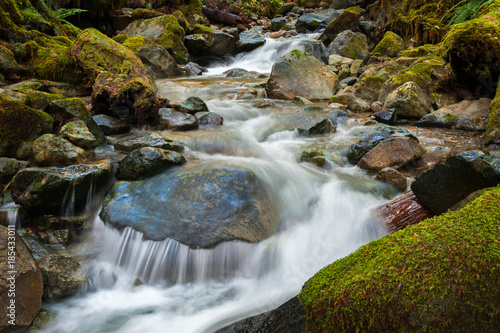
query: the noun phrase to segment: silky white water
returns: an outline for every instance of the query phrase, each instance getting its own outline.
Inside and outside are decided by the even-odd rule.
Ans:
[[[305,281],[326,265],[385,233],[373,215],[373,209],[388,200],[380,196],[382,186],[356,167],[344,167],[332,163],[329,168],[323,169],[299,161],[300,152],[312,146],[335,147],[340,150],[348,146],[352,140],[347,129],[340,127],[336,134],[317,138],[303,138],[293,131],[273,131],[276,121],[272,114],[295,111],[298,107],[292,104],[280,104],[275,108],[263,110],[254,108],[249,101],[228,100],[224,91],[241,88],[241,81],[184,78],[159,82],[159,92],[174,103],[192,95],[203,97],[211,111],[221,114],[225,120],[223,127],[196,131],[184,135],[183,140],[189,147],[189,153],[198,159],[194,163],[210,163],[242,166],[251,170],[265,183],[273,204],[281,216],[281,223],[276,235],[258,244],[251,244],[238,241],[223,243],[212,249],[192,249],[173,240],[157,242],[143,240],[142,234],[127,228],[121,232],[104,225],[98,217],[94,224],[92,246],[97,254],[95,258],[87,262],[84,268],[89,277],[89,288],[76,296],[48,307],[57,315],[43,332],[115,332],[126,333],[149,332],[213,332],[237,320],[275,308],[297,294]],[[241,67],[244,62],[238,62],[234,67]],[[222,67],[213,72],[223,72]]]

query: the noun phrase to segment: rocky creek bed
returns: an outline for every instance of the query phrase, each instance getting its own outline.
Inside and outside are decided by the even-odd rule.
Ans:
[[[462,3],[458,1],[348,1],[248,2],[204,1],[153,2],[150,10],[145,2],[114,3],[92,4],[5,0],[0,6],[0,168],[1,307],[5,308],[12,298],[8,293],[9,232],[15,227],[16,317],[13,326],[2,317],[0,331],[85,332],[232,332],[407,331],[436,330],[493,332],[500,325],[498,185],[500,181],[500,163],[496,85],[500,60],[496,47],[500,36],[497,1]],[[64,19],[79,12],[80,18]]]

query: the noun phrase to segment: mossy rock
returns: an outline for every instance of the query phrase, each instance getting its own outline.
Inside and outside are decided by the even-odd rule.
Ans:
[[[500,243],[497,238],[500,233],[500,211],[498,203],[500,199],[500,188],[498,187],[481,196],[459,211],[432,218],[365,245],[352,254],[331,264],[320,271],[304,285],[299,297],[307,312],[307,332],[343,331],[398,332],[442,331],[453,332],[496,332],[500,324],[500,285],[497,280],[500,275]]]
[[[136,36],[138,37],[132,37],[125,40],[122,45],[126,47],[135,53],[139,52],[141,48],[145,46],[146,45],[153,45],[153,43],[141,36]]]
[[[404,42],[402,38],[396,34],[388,30],[384,35],[383,39],[379,42],[373,51],[374,54],[378,54],[383,56],[394,57],[398,56],[399,52],[401,52],[404,48]]]
[[[424,45],[417,47],[419,48],[409,49],[402,52],[403,57],[421,57],[429,55],[437,55],[441,52],[439,51],[440,47],[439,45],[430,44],[426,44]]]
[[[346,30],[354,30],[357,25],[362,12],[361,8],[357,7],[351,7],[344,10],[341,15],[331,22],[330,22],[325,30],[318,39],[328,46],[337,36],[340,33]]]
[[[373,102],[377,100],[381,89],[383,85],[387,80],[380,76],[368,76],[363,78],[357,83],[356,83],[354,87],[355,91],[355,95],[362,99],[367,100],[365,101]]]
[[[49,42],[43,47],[39,47],[33,61],[33,69],[39,78],[56,81],[59,81],[74,84],[79,84],[83,83],[83,77],[78,71],[77,65],[73,57],[72,57],[69,45],[60,45],[67,42],[61,39],[62,40],[53,40]]]
[[[169,15],[164,15],[155,18],[144,20],[138,20],[133,22],[124,30],[121,33],[128,35],[130,37],[134,37],[141,36],[161,46],[170,52],[179,63],[186,63],[188,59],[188,52],[184,44],[185,31],[179,24],[176,17]]]
[[[51,133],[53,124],[53,118],[44,112],[36,110],[18,101],[0,95],[0,155],[12,155],[20,144],[24,141],[34,140],[39,136],[45,133]]]
[[[500,85],[497,89],[495,98],[491,101],[489,114],[488,121],[486,129],[486,135],[484,141],[485,144],[500,144]]]
[[[147,71],[145,67],[141,61],[131,50],[92,28],[82,31],[71,48],[72,55],[76,58],[77,63],[81,66],[93,82],[101,72],[106,71],[113,73],[121,73],[123,63],[126,61],[129,65],[129,73],[139,75],[146,75]]]
[[[163,13],[148,9],[141,8],[137,8],[132,11],[132,12],[131,16],[133,20],[146,19],[148,19],[164,15]]]
[[[482,80],[497,80],[500,73],[500,19],[492,16],[485,16],[453,26],[444,39],[442,45],[444,52],[444,57],[450,64],[457,76],[458,80],[466,83],[471,89],[475,90]]]
[[[14,57],[14,53],[8,48],[1,44],[0,45],[0,73],[7,77],[14,76],[19,73],[23,70]]]
[[[178,10],[173,13],[172,12],[172,16],[176,17],[179,24],[184,30],[185,34],[186,35],[191,33],[190,26],[189,22],[187,20],[184,16],[182,12],[179,10]]]
[[[128,36],[123,34],[119,34],[119,35],[114,36],[112,39],[117,42],[121,44],[122,44],[129,38]]]

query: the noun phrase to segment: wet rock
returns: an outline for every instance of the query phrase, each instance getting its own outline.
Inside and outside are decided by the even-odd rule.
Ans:
[[[54,252],[53,250],[44,246],[43,242],[38,234],[22,232],[22,234],[20,231],[19,235],[31,253],[34,259],[39,259]]]
[[[166,49],[147,40],[141,36],[126,39],[123,45],[129,47],[141,60],[146,67],[150,76],[155,79],[161,79],[178,76],[181,74],[181,70],[175,60]],[[137,38],[141,41],[136,42]]]
[[[182,111],[190,114],[194,114],[198,112],[209,111],[207,106],[206,104],[201,98],[192,96],[188,98],[184,101],[179,104],[174,105],[174,108],[180,111]]]
[[[135,137],[121,139],[114,143],[114,148],[119,151],[124,152],[130,152],[136,149],[144,147],[149,147],[160,148],[173,151],[180,152],[184,151],[184,145],[177,141],[172,140],[165,137],[158,133],[151,132],[145,134],[134,136]]]
[[[328,157],[327,159],[328,153],[321,149],[317,148],[313,148],[302,152],[300,156],[300,161],[303,162],[308,162],[320,167],[325,165],[327,163]]]
[[[180,131],[184,131],[197,129],[199,125],[198,120],[192,115],[188,113],[182,111],[178,111],[170,108],[161,108],[158,113],[159,113],[159,130],[166,129]]]
[[[93,165],[74,165],[63,168],[52,167],[38,168],[26,168],[17,173],[10,184],[13,200],[34,216],[51,214],[59,216],[62,213],[66,213],[64,210],[71,208],[74,213],[80,213],[85,207],[89,197],[98,192],[107,186],[112,174],[111,167],[109,164],[97,164]]]
[[[413,137],[410,133],[405,130],[401,130],[395,127],[390,127],[384,126],[378,128],[377,131],[366,136],[356,143],[350,146],[347,151],[347,157],[348,161],[352,163],[356,163],[360,161],[365,154],[375,147],[381,142],[393,136],[393,135],[409,137]]]
[[[186,160],[180,153],[159,148],[145,147],[133,151],[127,155],[124,159],[119,162],[116,177],[121,180],[135,180],[151,176],[167,169],[173,166],[184,164]]]
[[[236,45],[237,49],[237,52],[246,52],[251,51],[265,44],[265,38],[259,34],[261,28],[253,28],[242,32],[239,36],[239,40]]]
[[[86,277],[79,272],[80,265],[75,258],[58,254],[50,254],[38,260],[37,261],[42,274],[44,287],[43,290],[43,297],[46,299],[54,299],[73,295],[81,288],[86,285],[87,281]]]
[[[277,228],[279,220],[263,183],[250,171],[241,168],[220,166],[214,167],[207,165],[193,168],[185,168],[176,172],[165,172],[148,179],[131,182],[117,182],[107,195],[100,216],[106,222],[118,228],[131,227],[136,230],[143,232],[146,238],[154,240],[162,240],[168,237],[194,248],[211,248],[221,242],[236,240],[251,242],[258,242],[271,236]]]
[[[307,105],[312,104],[314,104],[311,101],[303,97],[299,96],[295,96],[294,98],[294,102],[297,104]]]
[[[267,76],[261,73],[254,71],[248,71],[244,69],[236,68],[227,71],[223,73],[224,75],[225,73],[226,77],[238,78],[246,78],[251,79],[262,78],[266,78]]]
[[[278,9],[275,15],[276,17],[279,15],[285,16],[286,15],[294,8],[295,4],[293,3],[286,3]]]
[[[298,33],[309,33],[317,31],[326,28],[328,24],[340,15],[340,12],[332,9],[326,10],[320,10],[315,12],[302,15],[297,21],[296,25],[296,29]]]
[[[407,178],[398,171],[395,169],[390,167],[386,167],[379,171],[376,176],[376,180],[377,180],[389,183],[395,185],[400,191],[404,191],[406,190],[408,186],[408,182]]]
[[[43,290],[42,276],[39,267],[28,249],[20,237],[14,232],[5,227],[0,226],[0,305],[2,309],[3,317],[0,321],[0,331],[5,332],[22,332],[28,327],[40,309]],[[15,262],[14,267],[10,267],[9,262],[11,243],[8,242],[15,242]],[[15,289],[15,297],[9,297],[10,289]],[[14,307],[14,314],[10,316],[11,311],[8,306]],[[15,280],[9,280],[10,276],[14,275]],[[15,300],[15,305],[11,306],[11,300]],[[15,324],[11,326],[10,319]],[[10,284],[14,284],[14,288],[11,288]],[[11,271],[16,271],[10,275]]]
[[[362,12],[361,8],[357,7],[351,7],[344,10],[338,17],[328,24],[324,32],[320,35],[319,40],[323,42],[325,45],[329,45],[337,36],[340,33],[347,30],[355,30]]]
[[[368,112],[370,109],[370,104],[364,100],[351,93],[341,93],[334,96],[330,99],[330,102],[335,103],[346,105],[348,109],[354,112]]]
[[[275,39],[285,36],[287,32],[286,30],[281,30],[274,32],[270,33],[269,37],[273,39]]]
[[[34,161],[39,165],[68,165],[77,163],[83,160],[85,156],[85,151],[66,140],[66,139],[58,137],[53,134],[45,134],[35,140],[32,147],[34,156]]]
[[[206,68],[198,64],[191,62],[190,62],[185,65],[181,66],[181,69],[183,73],[183,75],[188,76],[195,76],[202,75],[202,73],[207,71]]]
[[[129,124],[109,116],[102,114],[98,115],[91,116],[105,135],[115,135],[127,133],[129,132],[131,128]]]
[[[82,148],[88,149],[92,149],[98,146],[98,142],[94,135],[90,132],[85,122],[81,120],[66,123],[60,130],[59,134],[61,137],[66,139],[75,145]]]
[[[425,206],[437,214],[441,214],[445,212],[458,202],[466,197],[471,193],[479,189],[495,186],[500,183],[500,156],[497,154],[486,154],[480,151],[469,151],[450,157],[443,163],[438,164],[432,169],[425,172],[416,179],[411,186],[412,190],[421,202]]]
[[[334,54],[353,59],[364,59],[368,54],[368,45],[366,35],[347,30],[338,34],[334,40],[329,46],[327,52],[327,56],[334,55]]]
[[[333,96],[338,88],[339,82],[336,74],[310,54],[297,50],[293,50],[284,56],[279,58],[273,66],[272,71],[266,86],[266,91],[271,98],[284,99],[292,100],[296,96],[301,96],[308,99],[327,99]]]
[[[143,20],[137,20],[133,22],[124,30],[119,33],[124,34],[130,37],[135,37],[140,36],[157,44],[165,49],[175,58],[178,63],[186,63],[188,58],[188,52],[183,42],[185,35],[184,30],[179,24],[177,18],[171,15],[164,15],[159,17]]]
[[[82,99],[78,98],[68,98],[64,99],[52,100],[46,110],[50,114],[57,117],[57,118],[62,117],[64,120],[63,124],[74,119],[72,118],[77,118],[85,122],[86,125],[90,131],[98,141],[98,144],[103,144],[105,140],[104,134],[95,121],[91,115],[85,104]]]
[[[379,42],[373,51],[373,55],[374,54],[386,57],[397,57],[400,52],[404,50],[404,40],[399,36],[391,31],[387,31],[384,35],[383,39]]]
[[[444,107],[421,118],[416,124],[416,126],[427,127],[433,127],[454,128],[462,130],[477,131],[484,131],[487,125],[491,99],[486,98],[482,98],[474,101],[466,100],[459,103]]]
[[[219,126],[223,125],[223,117],[218,114],[214,112],[197,112],[195,115],[198,121],[201,126]]]
[[[185,37],[185,45],[192,54],[205,56],[210,54],[220,56],[230,55],[234,53],[236,46],[236,39],[233,35],[219,31],[200,25],[195,25],[193,29],[193,34]]]
[[[374,114],[376,120],[379,122],[390,125],[395,125],[397,122],[397,115],[395,110],[393,109],[389,109],[391,110],[383,110],[378,112]]]
[[[279,31],[287,22],[286,18],[282,17],[278,17],[271,20],[271,30],[274,31]]]
[[[239,321],[225,328],[216,331],[216,333],[245,333],[249,332],[274,333],[301,333],[306,332],[306,313],[305,309],[300,302],[297,297],[293,298],[276,309],[245,319]]]
[[[368,170],[379,170],[388,167],[393,167],[397,168],[421,157],[427,152],[417,141],[412,138],[404,137],[394,137],[382,141],[362,157],[358,164],[360,168]]]
[[[53,122],[53,118],[44,112],[33,109],[18,101],[6,97],[0,94],[0,156],[14,156],[16,150],[23,142],[33,140],[43,134],[52,132]]]
[[[385,102],[385,108],[390,109],[395,109],[398,117],[403,118],[417,118],[419,119],[432,111],[432,107],[428,98],[419,86],[413,82],[407,82],[389,94]]]
[[[13,158],[0,157],[0,184],[7,184],[15,175],[18,171],[27,167],[28,163],[28,162],[24,161],[20,161]]]
[[[277,115],[277,119],[279,119],[280,124],[275,128],[279,131],[288,130],[295,130],[299,135],[304,136],[309,136],[325,134],[334,132],[337,130],[333,125],[333,123],[328,116],[324,115],[317,115],[313,114],[309,115],[293,114],[289,114],[287,115]]]
[[[51,230],[72,230],[81,228],[85,223],[85,222],[89,221],[90,217],[89,215],[81,215],[77,216],[61,217],[49,215],[43,215],[45,216],[40,216],[34,219],[34,224],[46,230],[50,229]]]

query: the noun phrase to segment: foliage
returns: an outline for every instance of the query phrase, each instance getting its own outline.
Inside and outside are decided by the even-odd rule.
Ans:
[[[493,3],[495,0],[463,0],[457,4],[458,5],[453,6],[443,18],[442,20],[450,14],[454,13],[450,20],[449,18],[448,27],[456,24],[462,23],[472,18],[478,14],[480,10]]]
[[[424,221],[365,245],[352,254],[324,268],[305,284],[298,297],[307,310],[307,331],[312,332],[368,332],[495,332],[500,324],[500,242],[500,186],[487,192],[459,211],[451,212]]]

